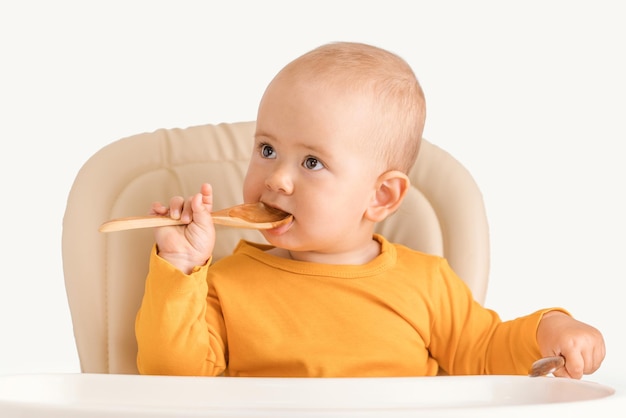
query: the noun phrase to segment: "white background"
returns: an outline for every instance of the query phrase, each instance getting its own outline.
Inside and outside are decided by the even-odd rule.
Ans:
[[[579,319],[594,324],[604,333],[608,350],[602,369],[586,379],[608,384],[624,380],[626,366],[620,355],[626,354],[624,280],[626,222],[624,144],[626,137],[626,15],[619,1],[305,1],[23,1],[0,4],[0,118],[3,150],[0,154],[1,185],[0,374],[79,372],[63,278],[61,255],[62,220],[69,190],[80,167],[96,150],[122,137],[157,129],[254,119],[259,98],[270,79],[287,61],[325,42],[344,40],[372,43],[400,54],[412,65],[425,90],[429,109],[425,137],[454,154],[474,175],[483,192],[491,227],[492,269],[486,304],[508,320],[548,306],[565,306]]]

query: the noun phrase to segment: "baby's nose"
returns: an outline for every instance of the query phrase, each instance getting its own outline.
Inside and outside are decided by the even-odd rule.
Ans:
[[[287,171],[283,169],[273,171],[265,180],[265,185],[268,190],[289,194],[293,193],[293,183],[292,178]]]

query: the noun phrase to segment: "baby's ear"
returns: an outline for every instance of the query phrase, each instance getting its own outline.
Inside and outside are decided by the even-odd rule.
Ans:
[[[368,220],[375,222],[380,222],[396,211],[402,202],[410,186],[410,181],[407,175],[400,171],[394,170],[381,174],[377,180],[375,192],[369,206],[366,211],[365,216]]]

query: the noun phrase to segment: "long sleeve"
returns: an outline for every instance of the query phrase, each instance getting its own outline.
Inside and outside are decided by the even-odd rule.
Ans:
[[[432,341],[430,347],[431,353],[448,373],[457,375],[464,374],[527,374],[533,361],[541,356],[536,338],[536,331],[543,314],[552,310],[567,312],[559,308],[544,309],[522,317],[503,322],[495,311],[485,308],[474,301],[469,290],[463,282],[457,277],[444,259],[439,265],[440,273],[432,276],[439,276],[441,281],[440,286],[434,286],[433,317]]]
[[[226,367],[224,339],[225,333],[218,303],[212,303],[208,294],[207,274],[208,264],[197,268],[189,275],[185,275],[157,255],[154,247],[150,257],[149,271],[146,280],[144,297],[136,318],[135,329],[138,346],[137,365],[141,374],[186,375],[220,375]]]

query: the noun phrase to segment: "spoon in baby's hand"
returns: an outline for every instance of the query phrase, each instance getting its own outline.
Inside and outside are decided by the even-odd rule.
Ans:
[[[563,356],[559,355],[560,356],[553,356],[542,358],[534,362],[531,367],[529,374],[530,377],[536,377],[548,375],[561,368],[565,366],[565,360]]]
[[[289,223],[294,218],[290,214],[275,208],[269,207],[260,202],[236,205],[232,207],[217,211],[212,213],[213,222],[216,224],[233,227],[256,229],[271,229]],[[186,225],[179,219],[173,219],[167,216],[149,215],[113,219],[103,223],[99,228],[99,232],[110,232],[142,228],[178,225]]]

